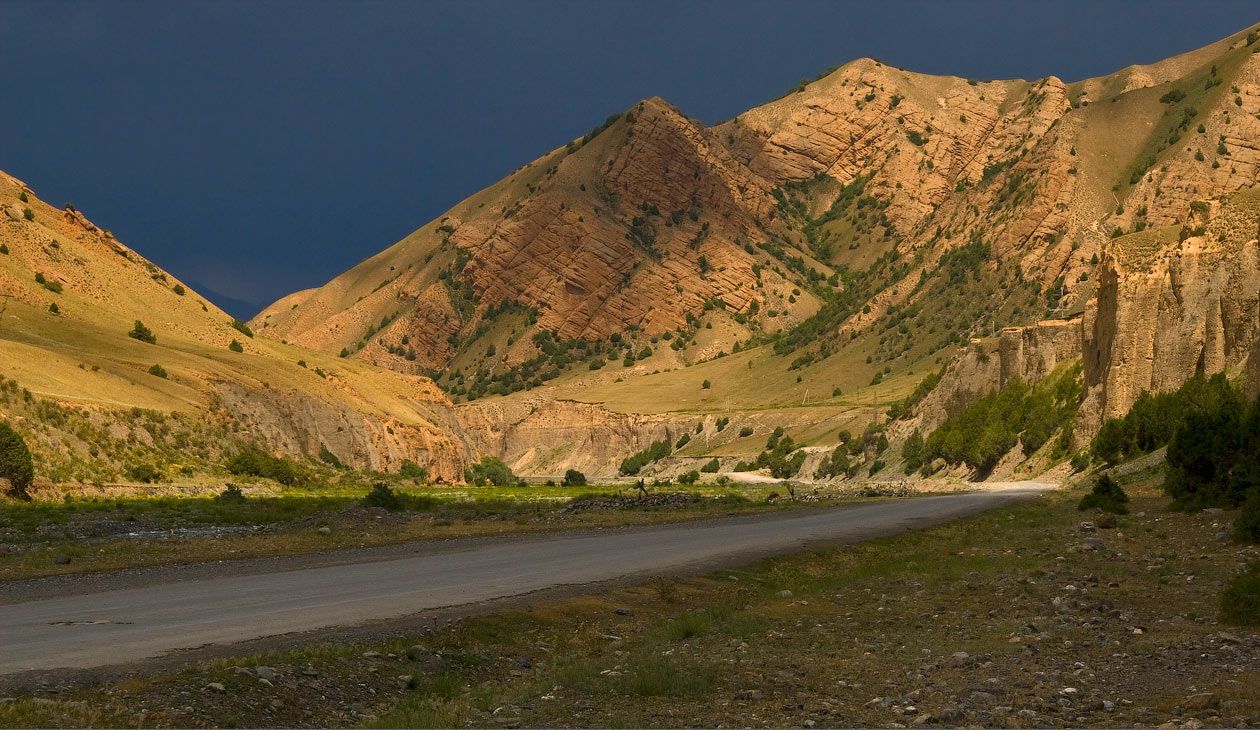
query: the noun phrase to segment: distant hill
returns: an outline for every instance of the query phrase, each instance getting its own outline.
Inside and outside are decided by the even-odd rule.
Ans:
[[[465,449],[443,425],[450,403],[427,379],[402,375],[258,337],[187,284],[176,279],[96,225],[74,207],[55,208],[19,180],[0,171],[0,376],[9,384],[0,400],[0,413],[26,431],[41,457],[44,473],[91,480],[120,478],[122,469],[160,456],[207,467],[245,445],[257,445],[288,455],[316,457],[324,447],[350,465],[388,469],[409,458],[453,479],[461,475]],[[25,390],[40,400],[18,397]]]

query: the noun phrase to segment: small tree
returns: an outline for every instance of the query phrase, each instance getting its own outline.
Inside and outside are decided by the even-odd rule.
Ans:
[[[239,353],[245,352],[243,346],[238,340],[234,339],[230,342],[228,347],[231,351]]]
[[[705,473],[715,473],[719,471],[720,463],[717,458],[713,458],[701,467],[700,472]]]
[[[680,484],[691,485],[697,482],[700,476],[699,472],[694,469],[679,476],[678,480]]]
[[[376,482],[370,492],[360,501],[364,506],[382,508],[391,511],[400,511],[403,507],[402,499],[384,482]]]
[[[254,338],[254,334],[250,328],[242,321],[236,318],[233,318],[230,323],[233,328],[250,338]]]
[[[472,465],[465,470],[465,480],[478,486],[483,486],[487,483],[496,486],[508,486],[519,481],[506,464],[496,457],[484,456],[480,462]]]
[[[186,293],[186,289],[181,285],[177,284],[171,289],[175,294],[179,296],[184,296]]]
[[[1128,494],[1118,484],[1106,474],[1099,476],[1091,492],[1083,497],[1077,508],[1082,511],[1095,508],[1115,514],[1127,514],[1128,510],[1125,505],[1129,500]]]
[[[1245,501],[1239,514],[1234,520],[1232,535],[1234,540],[1241,543],[1260,544],[1260,491],[1255,491]]]
[[[49,312],[54,315],[60,315],[60,308],[55,302],[50,304],[49,308]]]
[[[425,467],[419,465],[415,462],[411,460],[403,460],[400,465],[399,470],[400,477],[420,482],[426,482],[429,477],[429,470]]]
[[[562,482],[562,486],[587,486],[587,479],[583,473],[575,469],[568,469],[565,473],[564,478]]]
[[[165,379],[168,378],[168,374],[164,367],[159,364],[154,364],[148,369],[148,373],[157,377]]]
[[[1252,561],[1244,572],[1235,576],[1229,581],[1219,597],[1220,618],[1223,623],[1244,626],[1260,626],[1260,561]]]
[[[156,337],[152,331],[139,320],[135,320],[134,326],[132,330],[128,332],[128,336],[134,339],[151,344],[156,344]]]
[[[240,488],[234,484],[228,484],[223,492],[217,495],[214,499],[216,502],[228,504],[239,504],[247,502],[247,498]]]
[[[702,383],[702,389],[706,389],[706,390],[711,388],[711,382],[707,379],[705,379]]]
[[[26,498],[28,488],[33,480],[34,474],[31,454],[22,436],[6,422],[0,422],[0,477],[8,480],[14,493],[19,497]]]
[[[139,463],[128,467],[125,470],[126,475],[132,480],[143,483],[152,483],[161,481],[163,475],[161,471],[152,465],[144,463]]]

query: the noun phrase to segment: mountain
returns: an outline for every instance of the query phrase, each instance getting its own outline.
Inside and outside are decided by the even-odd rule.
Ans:
[[[193,478],[221,473],[223,460],[244,447],[386,471],[413,460],[444,480],[461,480],[465,464],[487,455],[504,458],[520,475],[556,476],[573,467],[600,478],[624,472],[664,477],[703,467],[836,479],[877,474],[900,460],[897,444],[925,437],[989,393],[1035,381],[1058,395],[1038,434],[994,439],[1007,454],[984,473],[1009,474],[1047,468],[1082,446],[1105,419],[1124,413],[1143,391],[1170,389],[1196,372],[1226,372],[1255,391],[1260,387],[1257,169],[1260,154],[1260,31],[1250,28],[1201,49],[1092,80],[977,80],[919,74],[870,59],[854,60],[726,122],[706,127],[659,98],[647,99],[533,161],[321,287],[290,294],[242,324],[68,206],[55,209],[15,177],[0,175],[0,414],[24,431],[50,479],[85,482],[142,478],[146,465]],[[937,460],[924,470],[959,469]]]
[[[262,305],[257,302],[242,299],[225,294],[198,281],[189,280],[188,284],[229,314],[243,321],[248,320],[251,316],[259,311]]]
[[[29,185],[0,172],[0,414],[24,431],[41,461],[41,473],[62,480],[97,481],[115,479],[141,465],[178,463],[186,476],[215,469],[229,454],[246,445],[263,446],[276,453],[313,457],[325,448],[347,464],[380,469],[395,468],[406,458],[431,467],[435,475],[458,479],[466,459],[466,448],[449,426],[450,402],[425,378],[401,374],[252,336],[249,328],[100,228],[72,206],[57,208],[39,199]]]
[[[1105,417],[1124,412],[1142,390],[1174,386],[1198,365],[1194,325],[1178,325],[1179,360],[1150,378],[1127,358],[1163,356],[1167,343],[1141,354],[1131,349],[1133,332],[1162,326],[1160,305],[1137,307],[1128,248],[1157,235],[1172,236],[1208,202],[1256,186],[1260,139],[1260,47],[1254,26],[1191,53],[1069,84],[1059,79],[985,81],[914,73],[871,59],[856,59],[724,123],[706,127],[659,98],[647,99],[460,203],[396,244],[318,288],[295,293],[262,310],[250,323],[263,335],[402,372],[430,374],[451,396],[468,438],[526,468],[548,471],[576,462],[584,441],[635,446],[723,414],[763,426],[795,424],[805,443],[824,444],[839,432],[882,421],[889,405],[911,394],[922,379],[946,367],[945,386],[978,355],[1002,343],[1056,341],[1064,359],[1085,359],[1086,400],[1077,442]],[[1208,369],[1237,368],[1253,338],[1251,325],[1226,317],[1205,357]],[[742,443],[714,435],[697,454],[756,454],[764,434]],[[974,397],[1006,380],[994,373],[964,389]],[[1178,276],[1173,266],[1147,276]],[[1217,297],[1210,285],[1191,296]],[[1204,300],[1188,310],[1213,311]],[[965,397],[937,413],[957,411]],[[1182,296],[1176,285],[1159,296]]]

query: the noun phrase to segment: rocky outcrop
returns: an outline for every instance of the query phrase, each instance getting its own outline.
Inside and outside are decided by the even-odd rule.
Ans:
[[[1178,236],[1176,228],[1120,239],[1101,264],[1098,296],[1086,313],[1085,377],[1088,395],[1084,412],[1092,424],[1124,414],[1143,391],[1171,391],[1197,372],[1243,374],[1256,371],[1250,360],[1260,338],[1260,246],[1257,242],[1257,222],[1260,218],[1260,191],[1252,190],[1227,198],[1209,215],[1210,206],[1202,205],[1203,213],[1190,219],[1186,232],[1194,235]]]
[[[405,459],[427,467],[434,478],[449,482],[462,480],[463,470],[470,456],[462,441],[425,419],[428,414],[415,405],[411,418],[405,419],[387,415],[375,415],[341,404],[325,401],[305,392],[251,388],[235,382],[219,382],[216,387],[223,406],[231,418],[251,440],[268,445],[276,452],[295,457],[310,458],[326,448],[348,466],[379,471],[396,471]]]
[[[472,452],[500,457],[518,473],[539,476],[562,476],[567,469],[576,469],[591,477],[613,477],[624,457],[649,446],[654,441],[665,439],[671,442],[692,428],[697,419],[668,415],[623,414],[608,410],[598,405],[568,401],[518,398],[458,406],[455,412],[461,431]]]

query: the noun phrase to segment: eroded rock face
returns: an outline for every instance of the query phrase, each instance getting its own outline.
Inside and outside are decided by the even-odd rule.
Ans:
[[[617,475],[620,462],[630,454],[646,448],[655,440],[671,440],[690,430],[691,419],[662,415],[624,414],[611,411],[597,405],[576,402],[535,399],[511,399],[457,406],[456,419],[473,452],[499,456],[518,473],[534,475],[561,475],[569,468],[580,470],[589,477],[607,478]]]
[[[1124,414],[1143,391],[1173,391],[1197,371],[1205,374],[1255,372],[1255,364],[1248,362],[1260,339],[1260,247],[1255,236],[1260,197],[1254,189],[1227,200],[1215,215],[1190,219],[1204,228],[1202,234],[1173,238],[1170,231],[1160,239],[1125,241],[1102,262],[1099,295],[1086,314],[1087,338],[1083,355],[1088,396],[1084,410],[1092,424]]]
[[[1123,416],[1143,392],[1171,392],[1196,373],[1210,375],[1221,372],[1237,377],[1252,398],[1260,391],[1260,190],[1252,189],[1213,202],[1198,202],[1182,218],[1181,225],[1120,238],[1111,245],[1098,268],[1098,292],[1078,319],[1043,321],[1031,326],[1003,329],[995,351],[977,344],[951,363],[939,387],[917,408],[915,426],[930,431],[946,418],[1017,375],[1030,383],[1048,374],[1061,362],[1082,359],[1086,394],[1074,429],[1079,441],[1092,435],[1105,419]]]
[[[308,458],[325,447],[348,466],[381,471],[397,471],[404,459],[426,466],[434,478],[449,482],[462,480],[463,470],[469,459],[466,447],[449,432],[425,420],[434,404],[422,411],[417,407],[412,417],[406,420],[382,414],[374,416],[341,404],[330,403],[303,392],[253,388],[231,382],[216,383],[223,406],[235,422],[254,439],[285,455]]]

